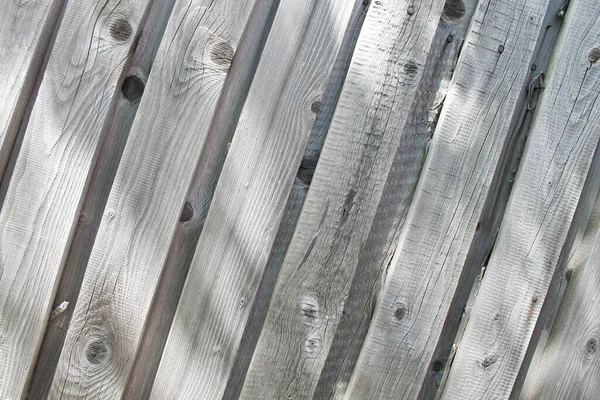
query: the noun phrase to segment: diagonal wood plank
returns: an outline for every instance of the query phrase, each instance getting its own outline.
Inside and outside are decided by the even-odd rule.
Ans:
[[[180,216],[186,190],[191,180],[195,165],[204,143],[234,54],[254,3],[229,0],[186,0],[175,3],[133,124],[97,234],[72,320],[50,392],[50,398],[79,398],[89,396],[108,399],[121,398],[125,390],[147,314],[176,223]]]
[[[73,231],[72,238],[64,263],[60,281],[56,290],[51,316],[45,331],[28,392],[28,398],[35,399],[47,398],[49,393],[82,283],[93,245],[125,145],[153,62],[170,16],[175,0],[163,0],[151,2],[140,24],[132,53],[124,67],[120,87],[121,95],[115,96],[100,137],[100,142],[96,150],[82,199],[80,219]],[[63,310],[59,315],[53,310]]]
[[[344,309],[319,379],[315,394],[315,398],[343,398],[370,324],[377,294],[381,291],[382,279],[392,258],[414,194],[431,138],[450,84],[458,56],[476,6],[477,0],[447,0],[427,60],[423,66],[423,75],[397,149],[367,238],[359,253],[358,265],[344,305]],[[429,386],[434,390],[438,387],[436,382]],[[437,373],[432,376],[436,381],[440,378]]]
[[[15,139],[25,113],[26,107],[33,93],[36,77],[40,72],[46,52],[50,44],[52,35],[59,21],[59,16],[65,2],[64,0],[42,0],[31,2],[25,2],[18,0],[9,0],[2,3],[3,8],[0,14],[0,179],[3,175]]]
[[[560,281],[573,244],[585,226],[600,185],[600,163],[598,151],[600,112],[600,69],[596,64],[600,56],[600,3],[581,0],[573,0],[570,4],[561,36],[548,71],[547,86],[542,95],[507,210],[463,339],[459,347],[442,399],[477,399],[484,398],[507,399],[518,395],[523,378],[547,317],[558,305],[554,282]]]
[[[358,40],[352,62],[297,226],[279,275],[265,323],[241,393],[242,399],[291,398],[308,399],[313,397],[338,324],[342,316],[347,295],[383,191],[385,182],[410,113],[442,12],[444,1],[378,1],[371,4]]]
[[[571,398],[595,400],[600,389],[598,377],[600,372],[597,351],[597,344],[599,339],[598,326],[600,314],[595,300],[600,292],[600,262],[600,196],[598,196],[582,241],[569,259],[561,285],[566,288],[556,319],[551,327],[552,331],[544,347],[540,349],[541,339],[538,346],[540,359],[535,368],[533,359],[527,374],[527,378],[519,397],[521,399],[543,399],[554,400]]]
[[[121,72],[121,68],[134,40],[134,33],[147,4],[146,0],[83,0],[68,3],[39,91],[0,218],[0,382],[0,398],[21,398],[50,312],[50,306],[74,223],[77,219],[78,206],[94,151]]]
[[[315,123],[315,104],[323,94],[353,9],[363,1],[331,0],[281,0],[278,10],[225,163],[195,253],[158,371],[151,398],[190,398],[223,399],[260,281],[294,180],[312,128]]]
[[[488,209],[493,206],[502,177],[503,165],[510,158],[505,156],[521,114],[530,77],[531,63],[540,46],[549,2],[516,0],[504,2],[485,0],[480,2],[474,16],[439,120],[413,201],[381,294],[377,302],[375,313],[347,393],[348,398],[412,399],[427,393],[429,371],[443,369],[438,348],[447,344],[446,334],[454,338],[455,328],[446,330],[446,324],[452,326],[459,317],[471,283],[490,241],[492,220]]]

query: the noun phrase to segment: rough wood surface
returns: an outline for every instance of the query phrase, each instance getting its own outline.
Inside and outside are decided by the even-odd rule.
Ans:
[[[254,2],[187,0],[175,4],[134,121],[97,234],[72,320],[51,389],[51,398],[79,398],[88,396],[110,399],[122,397],[133,362],[146,317],[176,223],[180,216],[186,189],[189,185],[197,159],[207,134],[226,75],[252,6]]]
[[[49,320],[40,349],[27,398],[34,399],[47,398],[77,300],[89,258],[102,216],[119,163],[124,148],[153,62],[175,0],[152,1],[142,21],[136,35],[133,53],[125,66],[119,83],[120,93],[116,94],[106,123],[102,131],[87,181],[80,213],[80,220],[74,229],[73,236],[54,299],[52,310],[60,309],[61,305],[66,304],[66,308]]]
[[[343,398],[370,323],[377,293],[381,290],[382,277],[394,253],[416,187],[431,138],[441,110],[463,41],[466,35],[477,1],[448,0],[445,4],[441,19],[436,32],[428,58],[424,65],[423,76],[398,145],[367,240],[359,254],[358,266],[344,308],[315,392],[315,398]],[[433,383],[432,388],[438,387]]]
[[[525,384],[519,398],[524,399],[564,399],[569,398],[595,400],[600,389],[598,377],[600,373],[597,356],[598,324],[600,317],[596,303],[596,299],[599,293],[600,271],[598,263],[600,259],[600,196],[598,196],[582,241],[566,265],[564,285],[566,290],[549,338],[541,350],[540,359],[535,368],[533,364],[529,370]]]
[[[315,122],[315,102],[321,98],[347,26],[355,1],[340,0],[312,1],[281,0],[276,16],[219,180],[170,332],[152,392],[152,398],[191,398],[214,399],[223,398],[261,278],[294,180],[311,130]]]
[[[506,151],[524,106],[531,65],[544,29],[543,23],[548,2],[519,0],[506,2],[481,1],[476,11],[456,69],[415,195],[380,297],[348,391],[349,398],[409,399],[427,395],[428,374],[444,369],[445,355],[439,350],[452,341],[471,283],[489,248],[492,221],[489,210],[494,206]]]
[[[600,70],[594,63],[594,53],[600,43],[600,3],[574,0],[570,4],[563,30],[547,75],[547,85],[541,98],[506,214],[463,340],[460,345],[442,399],[471,399],[490,398],[507,399],[518,395],[521,376],[527,368],[547,315],[556,306],[554,285],[563,280],[562,273],[576,236],[583,229],[600,184],[597,148],[600,132],[597,128],[600,118],[600,107],[597,102],[600,85]]]
[[[279,0],[258,0],[252,10],[236,51],[235,56],[224,85],[206,139],[201,150],[192,181],[187,193],[181,216],[171,240],[169,248],[148,314],[134,363],[123,398],[128,399],[145,399],[149,398],[163,351],[187,275],[211,202],[214,191],[244,104],[272,23],[278,7]]]
[[[125,60],[134,39],[133,34],[147,4],[147,0],[115,0],[105,1],[83,0],[68,3],[45,73],[30,120],[0,217],[0,372],[0,398],[18,398],[22,395],[49,316],[54,292],[73,227],[78,218],[78,206],[95,148]]]
[[[429,1],[412,4],[406,2],[382,1],[371,5],[361,32],[343,90],[305,203],[275,288],[266,320],[240,398],[312,398],[338,323],[343,314],[345,300],[381,196],[386,177],[391,165],[423,73],[423,69],[443,8],[443,1]]]
[[[2,177],[28,104],[33,93],[36,78],[39,73],[53,33],[59,21],[59,16],[63,6],[64,0],[43,0],[35,1],[7,0],[2,3],[2,12],[0,12],[0,179]]]

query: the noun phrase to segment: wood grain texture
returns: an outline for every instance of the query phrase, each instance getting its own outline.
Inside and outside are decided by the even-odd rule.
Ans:
[[[36,78],[39,73],[55,27],[58,22],[64,0],[44,0],[34,1],[8,0],[2,3],[2,11],[0,15],[0,179],[4,174],[5,168],[29,101],[33,93]]]
[[[120,91],[114,98],[107,120],[100,136],[84,192],[79,221],[74,229],[73,236],[53,302],[52,310],[67,302],[66,308],[48,322],[36,363],[28,393],[28,398],[33,399],[47,398],[49,393],[71,319],[77,300],[86,269],[102,216],[133,121],[153,62],[173,6],[174,0],[152,1],[140,23],[134,46],[133,53],[126,64],[118,84]]]
[[[128,399],[145,399],[149,398],[172,322],[195,251],[229,147],[245,102],[278,6],[279,0],[258,0],[253,8],[241,38],[214,113],[207,136],[199,156],[193,178],[187,192],[181,216],[170,243],[169,248],[148,314],[136,356],[123,398]]]
[[[311,106],[323,93],[352,11],[355,1],[329,0],[313,0],[307,1],[281,0],[277,13],[217,186],[172,326],[150,398],[184,398],[218,399],[223,398],[256,294],[283,212],[315,119]]]
[[[499,171],[523,106],[532,62],[545,27],[542,23],[548,6],[546,1],[520,1],[505,2],[481,1],[476,11],[453,78],[408,215],[362,350],[347,393],[347,398],[409,399],[427,395],[428,374],[443,369],[445,356],[438,351],[452,340],[472,281],[489,249],[492,222],[489,211],[495,203],[500,176]]]
[[[443,8],[443,1],[409,2],[380,1],[371,5],[360,35],[344,87],[305,203],[276,285],[267,317],[240,397],[244,399],[283,398],[309,399],[313,396],[338,323],[343,314],[345,300],[382,193],[385,180],[391,165],[423,73],[423,69]]]
[[[122,64],[126,59],[134,38],[133,33],[148,2],[144,0],[119,0],[101,1],[84,0],[68,3],[37,98],[0,217],[0,338],[0,398],[18,398],[22,396],[49,315],[53,295],[74,224],[78,217],[78,208],[91,160],[121,72]]]
[[[134,359],[146,317],[176,223],[180,216],[186,190],[191,180],[195,164],[207,134],[226,75],[253,3],[233,1],[189,0],[176,3],[155,60],[113,184],[91,254],[79,297],[51,389],[50,398],[79,398],[89,396],[108,399],[118,398],[122,396]]]
[[[368,237],[358,256],[358,267],[353,278],[347,300],[315,391],[315,398],[343,398],[370,324],[377,295],[381,289],[381,282],[393,255],[412,200],[430,142],[443,104],[462,44],[467,32],[477,1],[450,0],[445,3],[442,18],[437,28],[428,58],[424,65],[423,76],[398,145]],[[441,373],[435,373],[436,380]],[[437,383],[430,386],[435,389]]]
[[[442,399],[473,399],[488,398],[507,399],[518,395],[520,377],[528,367],[531,353],[536,344],[547,313],[555,306],[553,284],[564,279],[561,274],[576,236],[584,227],[600,183],[597,148],[600,132],[597,128],[600,112],[597,102],[600,85],[600,70],[591,62],[590,51],[600,44],[600,4],[575,0],[570,3],[564,27],[548,72],[547,85],[541,98],[506,214],[463,340],[460,345]]]
[[[573,253],[565,269],[565,278],[563,284],[566,290],[548,340],[540,351],[540,359],[534,369],[533,361],[528,373],[527,379],[519,397],[521,399],[563,399],[567,398],[586,399],[596,399],[599,388],[597,350],[599,316],[596,304],[596,299],[599,293],[600,271],[597,264],[600,259],[600,196],[598,196],[581,243]]]

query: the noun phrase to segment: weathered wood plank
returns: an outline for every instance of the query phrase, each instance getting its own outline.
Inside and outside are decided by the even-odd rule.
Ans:
[[[133,124],[96,237],[64,347],[51,388],[51,398],[79,398],[89,396],[108,399],[121,398],[126,387],[146,317],[176,223],[180,216],[186,190],[190,183],[196,162],[206,138],[228,70],[254,2],[242,2],[230,0],[188,0],[175,3]]]
[[[545,28],[543,24],[549,1],[532,1],[516,0],[501,2],[483,0],[479,3],[436,129],[417,189],[362,350],[348,390],[348,398],[406,399],[433,395],[428,390],[430,371],[436,372],[444,367],[441,349],[453,340],[470,285],[489,248],[493,220],[490,211],[495,202],[508,148],[526,102],[525,95],[529,80],[530,68]]]
[[[592,60],[600,58],[600,38],[600,3],[574,0],[570,4],[561,36],[547,75],[548,84],[541,98],[508,207],[462,342],[459,347],[442,399],[472,399],[489,398],[506,399],[519,395],[520,386],[547,315],[557,306],[552,285],[563,280],[562,273],[575,238],[583,229],[600,185],[600,170],[597,149],[600,132],[597,128],[600,118],[600,106],[596,103],[600,89],[600,71]]]
[[[368,237],[359,254],[358,264],[343,311],[315,392],[315,398],[343,398],[370,324],[376,298],[381,289],[382,278],[393,256],[421,171],[430,141],[452,77],[460,49],[467,32],[477,1],[447,0],[432,45],[428,58],[424,65],[423,76],[397,149]],[[432,383],[434,390],[437,385]]]
[[[123,398],[128,399],[146,399],[150,397],[152,387],[187,275],[212,199],[225,159],[259,61],[278,6],[279,0],[258,0],[253,8],[241,38],[219,100],[188,191],[181,217],[174,232],[148,314],[134,363]]]
[[[237,128],[215,192],[173,323],[153,388],[152,399],[183,398],[219,399],[224,397],[252,306],[283,212],[315,119],[315,102],[321,98],[355,4],[361,1],[333,0],[282,0],[276,16]]]
[[[21,398],[49,316],[53,296],[73,227],[78,217],[78,207],[94,151],[120,75],[122,64],[126,59],[134,38],[133,34],[147,4],[146,0],[83,0],[68,3],[39,91],[0,217],[0,260],[1,264],[0,295],[0,370],[0,398]]]
[[[344,308],[345,301],[383,191],[383,187],[410,112],[443,8],[444,1],[379,1],[371,4],[360,35],[344,87],[296,229],[280,273],[265,323],[240,398],[312,398]]]
[[[595,299],[600,291],[598,286],[600,270],[598,263],[600,259],[600,196],[598,196],[581,243],[574,252],[565,269],[565,278],[562,283],[566,288],[560,308],[545,347],[540,349],[540,359],[535,369],[533,363],[528,372],[525,384],[518,398],[525,399],[595,399],[600,389],[598,378],[599,374],[597,357],[598,325],[600,318]]]
[[[26,2],[14,0],[8,0],[2,3],[2,10],[0,17],[0,179],[4,175],[4,171],[16,137],[22,122],[27,105],[33,93],[36,79],[43,65],[43,61],[47,50],[50,45],[52,35],[58,23],[64,0],[43,0],[31,2]]]
[[[83,196],[79,222],[74,229],[73,235],[55,296],[52,308],[54,310],[66,303],[66,308],[48,322],[37,359],[28,395],[29,399],[40,399],[48,397],[54,375],[77,300],[92,248],[125,145],[153,62],[175,1],[171,0],[152,1],[148,8],[136,35],[136,41],[133,53],[126,64],[118,85],[121,93],[115,96],[109,115],[101,134]]]

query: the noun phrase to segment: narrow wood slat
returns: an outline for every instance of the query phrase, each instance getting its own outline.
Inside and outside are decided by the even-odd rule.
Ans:
[[[592,61],[600,57],[600,3],[582,0],[572,0],[563,30],[547,75],[547,83],[533,123],[523,159],[499,235],[462,341],[459,347],[442,399],[476,399],[485,398],[506,399],[519,393],[520,385],[546,318],[557,305],[553,281],[562,280],[562,273],[578,231],[583,230],[600,184],[600,162],[597,148],[600,137],[600,106],[597,101],[600,93],[600,70]]]
[[[533,360],[519,398],[524,399],[595,399],[600,388],[597,349],[597,343],[599,339],[598,323],[600,319],[596,299],[599,293],[600,271],[600,198],[598,195],[587,227],[580,244],[569,259],[561,284],[566,287],[565,293],[551,331],[544,347],[539,348],[539,360],[534,367]],[[543,344],[540,340],[539,347]]]
[[[503,2],[484,0],[479,3],[463,48],[456,71],[439,120],[413,201],[381,294],[378,299],[375,313],[348,390],[348,398],[412,399],[426,394],[429,373],[444,367],[439,349],[453,339],[470,284],[488,248],[492,221],[489,210],[493,206],[504,163],[510,158],[505,155],[525,103],[525,93],[530,79],[530,68],[543,33],[548,1],[514,0]],[[445,330],[446,324],[453,328]]]
[[[385,182],[406,124],[443,8],[444,1],[378,1],[371,4],[360,35],[349,71],[297,226],[278,279],[264,326],[241,393],[242,399],[291,398],[312,398],[344,308],[351,282],[380,200]]]
[[[187,192],[181,217],[174,232],[148,314],[136,356],[123,398],[128,399],[145,399],[149,398],[153,384],[170,328],[196,248],[229,147],[244,105],[278,6],[279,0],[258,0],[251,12],[242,35],[232,64],[216,107],[211,124],[197,162],[192,180]]]
[[[0,218],[0,260],[2,267],[0,285],[0,398],[21,398],[49,315],[53,295],[74,224],[77,219],[78,206],[94,151],[121,72],[134,38],[134,33],[147,4],[146,0],[82,0],[68,3],[40,88]]]
[[[150,74],[103,214],[72,320],[51,389],[51,398],[79,398],[89,396],[106,399],[121,398],[125,389],[150,305],[177,221],[180,217],[185,194],[191,180],[196,162],[206,138],[228,70],[254,2],[231,0],[187,0],[176,2]]]
[[[152,1],[140,23],[133,52],[125,66],[119,95],[115,96],[107,121],[103,128],[98,146],[90,169],[80,211],[80,222],[76,225],[52,306],[53,311],[66,304],[66,308],[48,322],[36,363],[28,393],[28,399],[47,399],[57,366],[85,273],[94,242],[127,139],[153,62],[163,35],[175,0]]]
[[[36,78],[39,72],[62,8],[65,0],[42,0],[36,1],[8,0],[3,2],[0,14],[0,179],[4,174],[7,162],[24,115],[26,107],[34,89]]]
[[[343,398],[368,330],[377,296],[381,289],[382,278],[392,258],[413,197],[433,132],[448,90],[462,43],[468,31],[471,18],[477,4],[477,0],[447,0],[427,60],[423,66],[423,75],[397,149],[367,238],[358,255],[358,267],[354,275],[344,308],[315,392],[315,398]],[[435,392],[436,382],[429,385]],[[438,379],[440,373],[434,373],[433,378]]]
[[[338,0],[281,0],[276,16],[220,177],[171,329],[154,385],[151,398],[191,398],[214,399],[223,398],[261,278],[294,180],[312,128],[315,123],[314,103],[321,98],[356,1]]]

